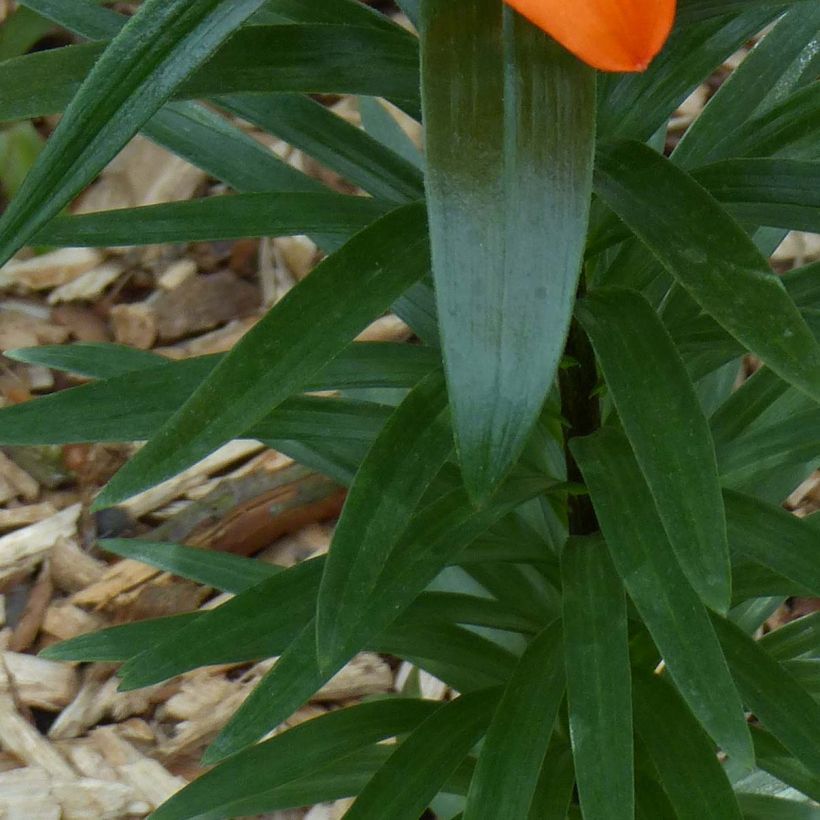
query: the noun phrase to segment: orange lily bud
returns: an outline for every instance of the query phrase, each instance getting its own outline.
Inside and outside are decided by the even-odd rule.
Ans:
[[[590,65],[606,71],[625,72],[636,72],[645,70],[664,45],[674,22],[677,0],[506,0],[511,6],[581,59]]]

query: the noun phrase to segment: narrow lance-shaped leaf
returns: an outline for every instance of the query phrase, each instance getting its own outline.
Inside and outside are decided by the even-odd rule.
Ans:
[[[156,820],[180,820],[204,815],[224,817],[235,816],[232,805],[242,801],[308,774],[318,767],[380,740],[410,731],[441,707],[437,704],[420,700],[394,699],[368,703],[337,711],[303,723],[249,750],[207,773],[169,800],[153,815]]]
[[[500,689],[489,689],[463,695],[435,712],[415,729],[400,745],[361,793],[345,816],[349,820],[371,820],[377,817],[388,817],[392,820],[418,820],[448,777],[476,744],[486,729],[500,695]]]
[[[413,204],[398,209],[370,226],[316,268],[267,314],[216,367],[197,391],[103,491],[94,504],[99,508],[113,504],[179,472],[227,441],[242,434],[293,393],[301,389],[312,376],[336,356],[371,321],[387,309],[393,301],[429,269],[428,240],[423,206]],[[297,330],[303,343],[294,347],[292,341]]]
[[[788,294],[750,238],[690,176],[644,145],[622,141],[599,150],[595,190],[700,305],[737,340],[757,355],[787,382],[820,401],[820,346]]]
[[[732,623],[714,615],[713,622],[741,694],[745,703],[763,725],[800,761],[812,772],[820,772],[820,704],[807,693],[784,667],[773,658],[753,639]]]
[[[521,452],[552,384],[570,320],[587,227],[594,134],[594,74],[521,17],[494,0],[426,0],[422,5],[423,99],[426,128],[428,172],[427,183],[433,261],[442,340],[458,450],[467,487],[476,499],[486,499]]]
[[[719,817],[723,820],[741,820],[741,815],[729,781],[715,753],[713,744],[672,687],[668,683],[646,674],[636,676],[634,683],[636,730],[647,747],[665,790],[681,820],[700,820],[705,817]]]
[[[332,193],[300,193],[255,193],[202,198],[190,201],[122,209],[55,218],[35,234],[34,241],[55,246],[84,246],[95,247],[204,241],[260,236],[285,236],[305,233],[329,237],[337,246],[391,210],[392,205],[369,198],[348,196]]]
[[[67,110],[17,197],[0,220],[0,265],[30,238],[34,232],[56,214],[101,170],[197,67],[201,66],[244,20],[260,6],[263,0],[147,0],[96,63]]]
[[[626,601],[623,585],[615,570],[605,544],[600,537],[570,539],[562,554],[563,616],[570,730],[580,804],[586,820],[632,820],[634,816],[633,734]]]
[[[706,610],[682,572],[672,551],[647,486],[626,438],[613,428],[602,428],[595,435],[571,440],[571,447],[591,494],[596,513],[615,565],[630,596],[666,663],[669,673],[692,711],[716,742],[742,766],[751,766],[753,759],[752,744],[741,703]]]
[[[416,387],[393,414],[367,456],[354,481],[333,538],[323,576],[317,608],[317,644],[320,663],[332,664],[335,658],[359,647],[349,646],[350,638],[365,608],[374,594],[379,575],[409,523],[419,502],[452,451],[452,435],[443,376],[434,372]]]
[[[592,342],[611,395],[681,568],[705,604],[724,613],[730,604],[731,584],[725,517],[714,446],[708,423],[684,364],[657,313],[638,292],[607,288],[594,291],[578,305],[576,313]]]
[[[555,719],[565,691],[563,644],[560,623],[552,623],[529,644],[507,684],[484,740],[470,788],[464,813],[464,820],[520,820],[527,817],[553,730]]]

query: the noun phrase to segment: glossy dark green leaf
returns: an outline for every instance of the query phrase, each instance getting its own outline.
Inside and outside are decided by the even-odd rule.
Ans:
[[[367,324],[390,307],[391,302],[429,270],[428,242],[424,209],[419,205],[408,205],[394,211],[367,228],[321,264],[285,296],[229,353],[183,406],[95,499],[96,508],[111,505],[171,476],[208,454],[221,444],[248,430],[291,394],[301,389],[318,371],[340,353]],[[298,331],[301,343],[296,347],[291,342]]]
[[[820,820],[820,808],[807,802],[801,802],[760,794],[746,794],[740,793],[737,798],[742,811],[744,820]]]
[[[44,346],[6,350],[3,355],[13,360],[77,374],[95,379],[107,379],[123,374],[160,366],[168,361],[162,357],[152,352],[117,344],[85,342],[80,343]]]
[[[705,817],[718,817],[728,820],[740,820],[741,814],[730,783],[716,755],[713,744],[674,689],[662,680],[646,675],[638,675],[634,681],[634,702],[636,729],[645,744],[657,769],[664,788],[680,820],[701,820]]]
[[[332,663],[335,658],[357,648],[351,642],[364,609],[373,596],[381,573],[407,527],[423,495],[452,452],[452,434],[443,377],[434,372],[413,390],[391,417],[368,454],[354,481],[335,532],[324,571],[317,608],[317,647],[320,663]]]
[[[124,209],[57,218],[35,234],[33,242],[57,246],[111,246],[233,239],[255,236],[282,236],[304,234],[330,236],[338,245],[391,210],[390,204],[367,198],[328,193],[259,193],[203,198],[185,202],[155,205],[132,209]]]
[[[670,675],[690,708],[715,741],[742,767],[751,766],[753,759],[750,737],[739,698],[706,610],[683,574],[670,547],[647,486],[625,436],[612,428],[604,428],[592,436],[571,440],[571,448],[585,478],[604,535],[615,565],[633,602],[665,661]]]
[[[189,625],[200,616],[201,612],[192,612],[178,615],[142,620],[81,635],[49,646],[39,654],[43,657],[54,660],[89,662],[93,661],[108,662],[125,661],[147,648],[157,645]]]
[[[711,192],[738,221],[750,224],[814,232],[820,232],[820,162],[789,159],[735,159],[719,162],[699,169],[693,173],[694,178]]]
[[[530,643],[506,686],[482,745],[464,813],[464,820],[477,820],[484,818],[495,820],[518,820],[528,815],[552,733],[555,719],[565,691],[563,647],[560,625],[553,623]]]
[[[597,128],[602,139],[625,138],[647,141],[664,125],[675,110],[698,85],[705,81],[731,55],[778,16],[780,8],[763,9],[745,2],[742,9],[734,8],[733,13],[687,25],[682,19],[683,11],[666,46],[645,73],[603,75],[600,84],[600,102]]]
[[[568,809],[573,795],[575,780],[572,751],[566,739],[553,732],[541,769],[529,813],[529,820],[566,820]]]
[[[393,820],[418,820],[449,776],[479,740],[489,723],[501,693],[497,688],[463,695],[434,712],[405,739],[368,784],[345,815],[350,820],[369,820],[376,817],[389,817]]]
[[[336,711],[299,725],[235,757],[197,779],[195,783],[178,793],[153,814],[154,820],[171,820],[211,815],[218,810],[220,817],[233,816],[233,803],[250,798],[253,791],[264,792],[309,774],[317,767],[378,741],[411,731],[440,707],[438,703],[409,699],[393,699],[372,702]]]
[[[549,483],[540,477],[512,477],[502,488],[492,504],[480,510],[474,509],[463,488],[446,494],[419,512],[382,573],[375,593],[358,625],[360,646],[399,655],[424,668],[428,661],[438,662],[437,677],[450,678],[440,664],[445,661],[459,679],[451,678],[453,687],[463,692],[477,687],[493,685],[503,680],[508,653],[476,635],[454,626],[415,621],[408,626],[394,625],[384,635],[379,635],[467,545],[513,509],[546,489]],[[312,622],[282,656],[221,734],[209,752],[216,760],[243,747],[286,718],[302,704],[349,659],[351,653],[340,654],[320,670],[316,654],[315,626]]]
[[[758,726],[753,726],[752,733],[755,749],[757,764],[760,768],[814,800],[820,799],[820,772],[812,772],[788,752],[786,748],[770,733]]]
[[[799,1],[793,9],[787,12],[725,80],[704,109],[686,131],[673,153],[673,160],[682,167],[689,168],[732,156],[735,130],[753,116],[778,102],[800,85],[813,79],[817,72],[815,39],[820,21],[820,7]],[[690,0],[688,7],[690,15],[694,6],[728,7],[726,0]],[[678,19],[688,19],[686,6],[681,6]],[[749,8],[749,0],[740,0],[733,5]]]
[[[635,143],[620,143],[599,151],[596,189],[605,201],[628,225],[695,300],[740,342],[758,355],[782,378],[816,399],[820,399],[820,346],[781,283],[771,272],[766,261],[743,231],[695,181],[646,146]]]
[[[615,406],[647,483],[677,559],[689,581],[705,603],[718,611],[726,612],[731,598],[730,570],[725,517],[713,441],[697,395],[674,344],[657,313],[641,295],[632,291],[608,288],[595,290],[576,307],[576,315],[589,335]]]
[[[265,562],[223,552],[183,546],[178,544],[132,539],[103,539],[99,543],[102,548],[117,555],[148,564],[174,574],[223,591],[237,594],[266,580],[283,569]]]
[[[281,94],[277,95],[233,95],[227,98],[218,98],[217,102],[236,115],[279,137],[317,160],[374,196],[394,202],[406,202],[424,197],[423,176],[417,167],[395,153],[318,102],[302,95]]]
[[[415,38],[400,30],[383,31],[368,27],[314,24],[288,25],[253,26],[241,30],[204,66],[175,92],[175,99],[189,99],[215,95],[248,92],[310,92],[366,94],[390,99],[413,115],[418,114],[418,46]],[[65,107],[104,48],[103,44],[64,47],[7,61],[0,70],[0,121],[30,118],[60,111]],[[19,82],[27,82],[26,91]]]
[[[263,0],[207,0],[167,2],[160,0],[147,0],[96,63],[68,108],[18,195],[0,220],[0,263],[4,262],[65,206],[104,167],[193,71],[200,67],[249,15],[258,8]],[[37,94],[25,78],[26,93]],[[58,84],[62,75],[52,73],[51,82]]]
[[[820,656],[820,612],[816,612],[810,615],[794,620],[763,636],[760,641],[760,645],[773,657],[779,661],[792,659],[809,654]]]
[[[0,410],[0,442],[7,444],[38,444],[105,441],[136,441],[151,437],[194,392],[225,356],[215,355],[169,362],[153,354],[132,350],[123,356],[117,349],[90,349],[86,354],[84,345],[36,347],[14,352],[13,358],[59,369],[77,369],[91,376],[119,368],[121,374],[90,385],[85,385]],[[310,391],[364,388],[410,388],[440,363],[436,350],[416,346],[381,343],[354,343],[344,350],[303,387]],[[352,402],[304,397],[289,400],[257,425],[259,435],[272,437],[287,432],[281,423],[301,422],[292,415],[294,410],[346,415],[352,410],[351,421],[364,407],[374,411],[376,416],[383,415],[378,405]],[[147,367],[149,354],[157,362],[157,366]],[[56,416],[62,420],[59,426],[49,423]]]
[[[397,154],[418,168],[423,169],[425,165],[424,157],[419,149],[395,118],[379,100],[371,97],[360,96],[358,102],[359,111],[363,127],[367,133]]]
[[[721,475],[725,487],[739,487],[765,471],[788,465],[799,465],[815,461],[820,450],[820,407],[800,413],[789,414],[788,421],[764,425],[736,438],[730,445],[721,449],[718,454]]]
[[[749,496],[728,489],[725,493],[730,544],[733,550],[750,558],[820,595],[820,563],[817,558],[818,552],[818,535],[816,530],[805,521],[776,506],[771,505]]]
[[[569,324],[587,226],[594,133],[594,74],[521,17],[494,0],[463,0],[459,4],[438,0],[422,3],[423,83],[428,166],[427,187],[436,292],[456,439],[466,484],[476,500],[487,497],[520,454],[552,384]]]
[[[561,565],[562,574],[564,642],[570,728],[575,771],[581,808],[586,820],[631,820],[634,816],[634,787],[631,690],[625,593],[603,540],[599,536],[586,539],[570,539],[562,554]]]
[[[793,677],[754,640],[733,624],[717,616],[712,617],[713,622],[735,680],[744,702],[762,724],[800,761],[811,771],[820,771],[820,705],[795,681]]]

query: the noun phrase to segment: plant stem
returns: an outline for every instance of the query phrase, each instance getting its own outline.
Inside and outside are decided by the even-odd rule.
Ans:
[[[583,483],[583,478],[569,447],[569,442],[573,437],[589,435],[600,427],[600,411],[599,400],[594,394],[598,382],[595,355],[585,332],[574,318],[569,331],[565,354],[578,362],[560,372],[559,380],[562,406],[562,414],[569,424],[565,439],[565,451],[568,481]],[[570,496],[568,502],[570,535],[586,535],[598,532],[599,526],[589,495]]]

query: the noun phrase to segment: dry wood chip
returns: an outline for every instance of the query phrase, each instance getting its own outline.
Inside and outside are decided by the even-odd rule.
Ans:
[[[388,314],[376,320],[357,336],[357,341],[381,342],[391,341],[396,342],[404,342],[412,336],[412,331],[403,321],[393,314]]]
[[[62,808],[50,792],[51,777],[48,771],[38,766],[31,766],[0,773],[0,816],[7,820],[61,820]]]
[[[100,727],[92,732],[92,738],[108,763],[117,771],[120,781],[131,785],[154,809],[168,799],[177,791],[186,785],[186,781],[169,773],[162,764],[143,755],[137,748],[121,737],[115,727]]]
[[[100,629],[107,625],[104,619],[95,613],[90,613],[66,600],[57,600],[52,602],[46,611],[41,628],[42,632],[58,640],[65,640]]]
[[[172,359],[177,360],[198,356],[226,352],[234,347],[237,343],[258,321],[258,317],[254,316],[244,319],[238,319],[230,322],[223,327],[173,346],[156,348],[154,352]]]
[[[105,570],[100,580],[80,590],[71,597],[71,603],[81,606],[104,608],[118,595],[134,588],[159,575],[161,571],[142,563],[129,559],[117,562]]]
[[[239,461],[247,458],[263,449],[263,445],[258,442],[250,440],[235,440],[224,445],[209,456],[171,479],[132,497],[120,505],[124,509],[134,518],[138,518],[155,509],[163,506],[183,494],[215,473],[222,471]]]
[[[99,251],[89,248],[63,248],[23,261],[11,261],[0,269],[0,286],[18,286],[31,290],[40,290],[52,288],[71,282],[86,272],[100,265],[103,257]]]
[[[257,288],[228,270],[208,275],[189,277],[172,290],[159,290],[143,303],[117,305],[112,309],[111,316],[115,337],[119,343],[145,349],[152,347],[156,341],[167,343],[201,331],[208,330],[228,321],[255,313],[260,305],[260,294]]]
[[[0,583],[34,567],[54,545],[59,538],[74,538],[81,509],[81,504],[75,504],[41,521],[0,537]]]
[[[356,656],[312,697],[311,701],[328,702],[343,701],[353,698],[389,692],[393,687],[393,674],[388,664],[379,656],[373,653],[363,652]]]
[[[75,668],[68,664],[54,662],[28,654],[6,651],[1,654],[17,699],[26,706],[39,708],[48,711],[59,711],[68,705],[75,697],[79,686],[77,672]]]
[[[124,266],[116,262],[107,262],[91,269],[82,274],[72,281],[66,283],[55,289],[48,297],[48,303],[54,305],[64,302],[81,301],[91,301],[95,299],[125,271]]]
[[[75,772],[49,741],[45,738],[27,721],[19,714],[13,697],[10,678],[4,665],[0,662],[0,746],[26,764],[43,768],[51,775],[63,779],[71,780],[76,777]]]
[[[57,588],[68,593],[76,592],[101,580],[106,570],[106,564],[92,557],[82,549],[76,539],[61,538],[56,541],[51,551],[49,560],[52,580]]]
[[[40,487],[38,483],[27,471],[22,468],[4,453],[0,451],[0,474],[14,489],[16,494],[28,501],[32,501],[37,498],[40,492]],[[46,515],[41,515],[36,521],[46,517]]]
[[[40,503],[5,508],[0,510],[0,529],[4,530],[17,528],[40,521],[55,514],[57,510],[51,502],[44,502]]]
[[[54,590],[51,580],[48,562],[46,561],[43,565],[36,581],[30,589],[26,603],[20,618],[15,627],[13,635],[9,644],[9,649],[19,652],[23,651],[33,644],[40,630]]]
[[[172,264],[158,277],[157,282],[158,286],[164,290],[170,291],[176,289],[197,272],[197,264],[193,259],[181,259]]]
[[[205,173],[141,136],[137,136],[126,147],[102,172],[97,182],[84,192],[74,207],[74,213],[84,213],[190,199],[205,177]]]

